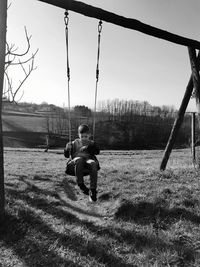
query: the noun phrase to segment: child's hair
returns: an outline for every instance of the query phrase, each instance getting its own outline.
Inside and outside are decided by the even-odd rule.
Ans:
[[[78,132],[79,134],[88,133],[90,131],[88,125],[84,124],[81,124],[78,128]]]

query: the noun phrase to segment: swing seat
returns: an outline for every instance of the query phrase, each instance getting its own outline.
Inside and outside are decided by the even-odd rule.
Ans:
[[[66,174],[71,176],[75,176],[75,165],[73,161],[69,160],[68,161],[66,165],[66,169],[65,172]],[[89,169],[85,168],[83,172],[84,177],[85,176],[89,175]]]

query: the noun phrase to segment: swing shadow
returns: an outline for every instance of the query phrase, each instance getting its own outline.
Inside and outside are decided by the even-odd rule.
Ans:
[[[71,186],[66,178],[63,178],[62,182],[60,184],[60,182],[57,184],[63,188],[67,198],[71,199],[72,201],[76,201],[77,199],[77,197],[74,191],[72,186]],[[35,192],[46,194],[50,195],[54,197],[59,198],[59,194],[55,193],[50,192],[52,191],[44,190],[39,188],[34,184],[30,182],[25,179],[25,178],[27,178],[22,176],[18,178],[26,184],[27,184],[29,188],[34,189]],[[36,175],[35,175],[33,179],[35,180],[42,181],[52,181],[48,178],[44,178],[40,176]]]
[[[93,205],[92,207],[93,204],[91,204],[91,208],[89,212],[88,210],[83,210],[83,209],[73,205],[62,199],[61,198],[61,203],[66,207],[74,211],[75,212],[88,216],[98,218],[103,218],[106,216],[104,215],[99,214],[94,211],[96,209]]]
[[[72,187],[69,183],[67,179],[68,178],[64,178],[62,182],[63,188],[65,193],[67,197],[73,201],[77,201],[77,197]]]
[[[40,195],[50,196],[57,199],[54,202],[53,200],[54,205],[62,206],[60,205],[62,205],[70,209],[75,212],[88,216],[98,218],[102,218],[106,216],[104,216],[99,214],[92,210],[88,211],[89,210],[85,210],[79,207],[69,203],[65,197],[63,199],[59,192],[54,192],[47,190],[39,188],[35,185],[30,182],[23,179],[23,182],[27,184],[28,188],[23,191],[26,193],[32,191],[30,192],[34,192],[38,195],[42,194]],[[69,185],[68,181],[64,178],[62,182],[61,185],[63,185],[63,181],[64,181],[65,185],[65,189],[64,191],[69,199],[73,201],[77,200],[77,198],[74,192],[72,187]],[[37,201],[37,205],[38,207],[43,206],[44,200],[42,197],[40,199],[38,196]]]

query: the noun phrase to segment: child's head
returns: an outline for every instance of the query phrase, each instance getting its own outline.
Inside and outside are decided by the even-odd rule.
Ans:
[[[80,139],[87,140],[90,138],[90,130],[88,126],[88,125],[85,124],[81,124],[78,128],[78,134]]]

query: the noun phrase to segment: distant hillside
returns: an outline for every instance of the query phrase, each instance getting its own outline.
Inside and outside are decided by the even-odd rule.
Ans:
[[[4,100],[3,103],[3,112],[13,112],[28,113],[44,115],[52,112],[56,112],[62,110],[62,108],[54,105],[43,102],[42,104],[28,103],[24,102],[20,103],[13,103]]]
[[[44,104],[40,105],[24,103],[20,104],[16,104],[7,102],[3,104],[2,118],[3,128],[4,142],[4,146],[11,147],[46,147],[47,140],[46,139],[48,133],[48,129],[47,125],[48,117],[53,113],[55,117],[55,112],[60,110],[60,108],[52,105]],[[57,136],[53,135],[49,141],[51,146],[56,146],[56,145],[60,146],[64,145],[64,142],[60,143]]]
[[[45,143],[45,135],[44,133],[46,132],[45,125],[45,117],[37,116],[32,115],[34,114],[28,114],[17,112],[3,112],[2,116],[3,128],[4,142],[4,146],[11,147],[35,147],[40,146]]]
[[[3,126],[3,131],[20,132],[24,131],[27,132],[47,132],[46,122],[47,118],[44,116],[34,114],[34,115],[30,113],[31,114],[26,113],[26,114],[18,112],[16,114],[15,112],[9,113],[3,112],[2,116]]]

